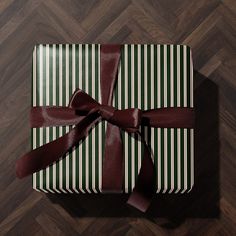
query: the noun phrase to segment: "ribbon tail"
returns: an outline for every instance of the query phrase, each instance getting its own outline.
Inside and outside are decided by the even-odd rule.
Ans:
[[[141,137],[141,140],[144,144],[144,154],[139,174],[134,188],[127,202],[129,204],[143,212],[147,212],[146,211],[150,205],[155,192],[155,171],[153,162],[151,156],[151,152],[148,147],[146,143],[142,137],[140,133],[137,134]]]
[[[29,152],[22,157],[16,161],[16,167],[15,165],[16,174],[18,178],[22,178],[34,173],[40,170],[45,168],[59,159],[65,155],[71,148],[79,143],[79,141],[86,137],[93,124],[100,118],[95,114],[91,114],[86,117],[79,123],[69,132],[61,137],[44,145],[33,150]]]

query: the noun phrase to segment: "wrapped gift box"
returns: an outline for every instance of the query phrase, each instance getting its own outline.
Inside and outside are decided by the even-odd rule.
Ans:
[[[118,79],[113,98],[113,106],[121,109],[133,107],[143,109],[148,109],[166,107],[193,107],[193,71],[190,47],[183,45],[123,45],[118,73]],[[100,44],[76,44],[54,45],[38,45],[34,47],[33,56],[32,105],[37,106],[55,105],[60,106],[67,106],[70,98],[76,88],[82,89],[98,101],[101,102],[100,89]],[[102,163],[105,139],[106,121],[102,121],[91,132],[88,137],[62,159],[45,169],[33,174],[33,188],[38,191],[55,192],[97,193],[101,192],[102,171]],[[152,150],[157,176],[156,191],[163,193],[174,193],[191,191],[194,181],[194,149],[193,139],[194,133],[193,129],[169,128],[145,128],[145,137]],[[143,145],[126,132],[122,132],[122,136],[124,148],[124,173],[123,186],[124,192],[132,192],[141,164]],[[61,136],[70,130],[71,126],[59,127],[32,128],[31,136],[32,150]]]

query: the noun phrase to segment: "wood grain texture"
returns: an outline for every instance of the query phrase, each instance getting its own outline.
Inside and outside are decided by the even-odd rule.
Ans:
[[[236,78],[236,2],[232,0],[192,0],[158,0],[101,0],[95,1],[57,0],[0,0],[0,162],[0,235],[192,235],[236,235],[236,229]],[[196,111],[195,158],[195,186],[191,194],[177,195],[156,195],[149,213],[142,214],[126,205],[127,195],[45,195],[32,190],[30,177],[21,181],[16,179],[14,171],[15,160],[29,150],[30,133],[28,116],[31,100],[31,86],[32,50],[34,45],[38,43],[165,43],[187,44],[192,47],[194,63],[194,95]]]

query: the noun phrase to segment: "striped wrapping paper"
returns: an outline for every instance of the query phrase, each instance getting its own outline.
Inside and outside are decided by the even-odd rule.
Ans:
[[[132,107],[143,109],[166,107],[193,107],[193,71],[190,47],[182,45],[123,45],[118,74],[118,80],[114,94],[113,105],[121,109]],[[32,106],[55,105],[64,106],[68,105],[69,99],[76,87],[82,89],[98,101],[101,102],[100,87],[100,45],[76,44],[56,45],[36,45],[33,52]],[[45,169],[33,174],[33,188],[39,191],[64,193],[97,193],[101,192],[102,163],[103,155],[106,125],[105,121],[98,124],[92,131],[88,137],[62,159]],[[181,193],[191,190],[194,182],[194,160],[193,129],[155,128],[144,128],[145,136],[152,150],[157,176],[156,192],[166,193]],[[123,184],[124,192],[131,192],[134,186],[140,168],[143,149],[141,142],[135,141],[133,137],[122,131],[124,150],[124,175]],[[33,128],[31,134],[32,147],[33,149],[57,138],[69,131],[71,126],[61,127]]]

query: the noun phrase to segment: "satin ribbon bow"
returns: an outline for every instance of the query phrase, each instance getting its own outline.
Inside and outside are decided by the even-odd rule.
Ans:
[[[118,64],[120,57],[120,45],[101,45],[101,84],[102,104],[99,103],[83,91],[79,89],[75,91],[70,100],[68,107],[51,107],[45,106],[31,108],[31,126],[36,127],[76,125],[70,132],[55,140],[33,150],[25,155],[16,162],[16,175],[21,178],[45,168],[53,163],[63,156],[89,134],[89,131],[102,120],[106,120],[108,122],[107,126],[105,148],[103,161],[102,192],[122,192],[123,174],[123,154],[122,141],[120,133],[120,129],[130,133],[134,133],[134,137],[142,141],[144,145],[144,152],[140,171],[134,188],[128,200],[129,204],[134,206],[144,212],[148,207],[151,199],[155,191],[156,176],[150,150],[144,139],[143,135],[140,131],[140,126],[174,128],[192,128],[194,124],[194,110],[191,108],[163,108],[141,111],[140,109],[134,108],[119,110],[111,106],[112,96],[117,75]]]

